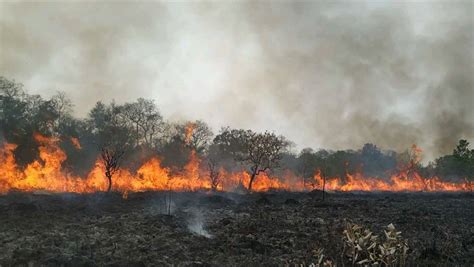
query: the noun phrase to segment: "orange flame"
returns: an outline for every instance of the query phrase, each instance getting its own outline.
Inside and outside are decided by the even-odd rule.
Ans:
[[[339,178],[327,178],[325,186],[326,190],[339,191],[386,191],[401,192],[406,191],[413,192],[418,191],[431,192],[446,191],[444,192],[463,191],[472,191],[474,188],[470,182],[466,181],[459,183],[446,182],[437,177],[423,178],[416,171],[409,177],[406,172],[402,172],[392,176],[387,180],[376,178],[366,178],[357,173],[353,175],[347,174],[344,182]],[[319,171],[314,177],[316,189],[321,189],[324,181]]]
[[[102,161],[98,158],[95,164],[86,177],[75,176],[61,166],[67,157],[65,153],[58,147],[59,139],[35,134],[34,138],[39,144],[39,159],[34,161],[23,168],[17,166],[14,155],[16,144],[4,144],[0,149],[0,193],[5,193],[12,190],[29,191],[43,190],[53,192],[67,192],[86,193],[107,190],[107,180]],[[180,173],[174,174],[167,168],[162,167],[160,159],[155,157],[147,161],[134,173],[122,168],[114,174],[112,189],[123,193],[124,197],[130,192],[157,190],[191,191],[204,189],[208,191],[212,187],[208,172],[200,168],[200,159],[193,150],[189,161]],[[369,191],[472,191],[473,187],[472,183],[466,181],[459,183],[444,182],[437,177],[423,178],[410,166],[386,180],[378,178],[367,178],[359,174],[347,174],[344,180],[336,177],[326,179],[325,186],[326,190],[351,191],[355,190]],[[320,171],[315,174],[312,181],[304,183],[301,178],[287,170],[282,177],[273,177],[266,173],[260,174],[254,182],[253,191],[264,191],[272,189],[299,191],[314,189],[322,189],[323,177]],[[249,185],[250,175],[247,171],[233,172],[227,172],[221,168],[219,176],[222,182],[218,185],[218,190],[231,191],[239,187]]]
[[[72,145],[73,143],[73,145],[77,150],[81,150],[82,148],[78,138],[72,137],[70,138]]]
[[[193,132],[195,127],[194,123],[190,122],[186,124],[185,131],[185,143],[188,145],[190,145],[192,141],[193,136]]]

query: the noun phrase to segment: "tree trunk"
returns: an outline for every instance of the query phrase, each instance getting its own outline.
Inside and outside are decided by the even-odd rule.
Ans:
[[[106,175],[106,176],[108,179],[108,187],[107,192],[110,192],[112,187],[112,176],[111,174],[107,172]]]
[[[252,185],[257,175],[257,167],[255,167],[252,172],[252,173],[249,183],[248,187],[248,191],[251,192],[252,190]]]
[[[136,144],[138,148],[139,145],[139,126],[137,122],[136,127]]]
[[[323,193],[322,191],[323,197],[323,202],[325,199],[325,188],[326,178],[324,174],[323,177],[323,188],[322,189]]]

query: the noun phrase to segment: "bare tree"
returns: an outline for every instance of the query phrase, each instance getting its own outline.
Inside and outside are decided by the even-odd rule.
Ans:
[[[211,140],[213,136],[213,133],[211,129],[205,122],[198,120],[193,123],[193,126],[194,124],[191,142],[192,147],[198,152],[202,152],[207,146]]]
[[[123,122],[121,111],[123,110],[113,102],[108,107],[99,102],[90,114],[92,127],[96,133],[97,144],[100,150],[101,157],[105,170],[105,175],[107,178],[109,183],[107,191],[110,191],[112,187],[112,180],[113,176],[120,168],[121,161],[125,153],[130,150],[134,141],[131,136],[129,129]]]
[[[162,129],[163,125],[163,121],[161,116],[156,105],[152,100],[147,100],[140,97],[136,102],[132,103],[126,103],[122,108],[122,113],[124,117],[129,123],[133,129],[135,137],[136,146],[140,146],[140,141],[144,141],[148,145],[152,144],[155,135]]]
[[[115,173],[119,170],[120,166],[121,160],[125,152],[125,150],[121,149],[114,149],[106,147],[102,147],[101,150],[101,158],[105,168],[105,174],[109,182],[107,192],[110,192],[112,187],[112,178]]]
[[[72,112],[73,105],[71,100],[66,96],[65,92],[59,91],[51,98],[52,105],[57,114],[57,118],[58,124],[62,123],[65,117],[70,116]]]
[[[138,103],[127,103],[123,106],[122,111],[123,116],[124,115],[125,119],[129,121],[135,132],[134,135],[136,146],[139,146],[140,140],[140,126],[143,122],[145,118],[142,114]]]
[[[156,134],[163,130],[163,119],[157,108],[156,104],[152,101],[148,100],[138,99],[137,103],[138,103],[141,108],[142,114],[144,118],[143,122],[140,125],[143,134],[144,140],[146,144],[151,145]]]
[[[218,187],[222,184],[223,181],[221,175],[221,168],[224,168],[225,160],[218,146],[212,143],[205,152],[205,160],[201,162],[206,165],[208,173],[208,177],[211,185],[211,191],[217,191]]]
[[[216,160],[210,159],[209,159],[207,163],[209,173],[209,177],[211,185],[211,190],[213,191],[217,191],[218,187],[221,182],[220,172],[219,169],[219,165]]]

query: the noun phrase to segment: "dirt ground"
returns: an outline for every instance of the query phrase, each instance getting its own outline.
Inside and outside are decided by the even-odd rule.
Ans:
[[[31,193],[11,193],[0,197],[0,266],[38,265],[55,266],[61,265],[72,266],[169,266],[305,266],[317,261],[314,250],[323,247],[325,255],[339,266],[350,266],[342,253],[343,249],[342,234],[346,222],[353,222],[369,228],[379,234],[392,222],[407,240],[409,247],[408,265],[435,266],[474,266],[474,194],[416,193],[336,193],[326,194],[326,200],[322,201],[321,192],[296,193],[284,192],[255,193],[248,195],[228,193],[182,192],[145,192],[129,194],[126,200],[118,194],[107,194],[99,193],[87,195]]]

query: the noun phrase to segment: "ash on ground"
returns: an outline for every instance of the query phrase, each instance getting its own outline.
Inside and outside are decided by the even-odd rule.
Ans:
[[[392,222],[407,240],[410,247],[407,265],[450,265],[472,266],[474,262],[474,199],[473,194],[459,193],[375,193],[369,194],[337,193],[327,194],[325,201],[321,200],[320,192],[297,193],[283,192],[258,193],[243,195],[228,193],[185,192],[181,193],[158,192],[130,193],[127,199],[122,199],[119,194],[55,194],[11,193],[0,197],[0,266],[74,265],[157,266],[289,266],[316,264],[318,259],[313,251],[323,248],[326,258],[339,265],[348,262],[342,254],[343,248],[342,233],[346,222],[353,222],[371,229],[375,232],[381,232]]]

